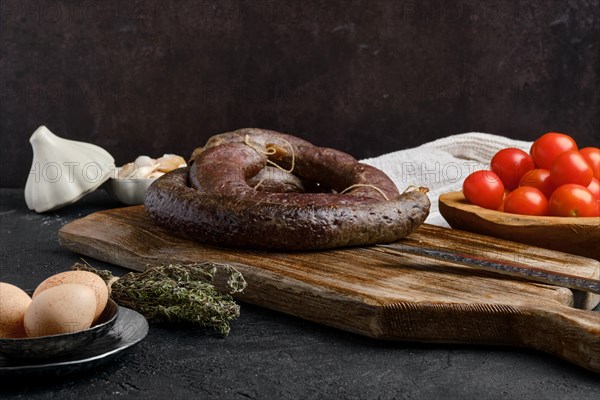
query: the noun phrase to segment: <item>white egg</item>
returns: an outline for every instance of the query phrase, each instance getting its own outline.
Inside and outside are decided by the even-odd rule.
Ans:
[[[96,309],[96,296],[94,290],[87,285],[67,283],[49,288],[38,294],[33,300],[24,315],[24,325],[27,336],[32,337],[78,332],[89,328],[93,322]]]

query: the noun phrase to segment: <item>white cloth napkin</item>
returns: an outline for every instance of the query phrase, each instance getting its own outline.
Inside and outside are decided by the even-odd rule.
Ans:
[[[490,168],[490,162],[495,153],[504,148],[515,147],[528,152],[533,143],[485,133],[472,132],[454,135],[433,141],[414,148],[402,150],[367,159],[361,161],[385,172],[394,182],[400,191],[411,185],[428,187],[431,204],[431,210],[426,222],[434,225],[449,226],[438,210],[438,198],[441,193],[461,190],[464,179],[471,173],[477,170]]]

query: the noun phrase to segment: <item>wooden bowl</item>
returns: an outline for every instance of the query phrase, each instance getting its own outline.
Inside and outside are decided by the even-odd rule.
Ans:
[[[439,200],[439,211],[452,228],[468,231],[517,242],[575,254],[600,260],[600,217],[560,217],[546,216],[542,217],[513,214],[487,209],[469,203],[465,198],[462,192],[451,192],[440,195]]]

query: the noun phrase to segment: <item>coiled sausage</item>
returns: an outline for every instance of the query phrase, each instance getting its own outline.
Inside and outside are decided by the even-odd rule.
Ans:
[[[145,206],[154,221],[174,234],[202,242],[225,246],[283,250],[310,250],[393,242],[414,231],[427,217],[430,204],[426,194],[418,190],[399,194],[394,184],[383,172],[362,163],[340,151],[315,146],[299,138],[271,131],[256,129],[244,129],[215,136],[204,146],[196,150],[190,166],[164,175],[152,184],[146,193]],[[288,169],[314,190],[307,192],[277,192],[257,190],[247,183],[266,169],[269,163],[276,164],[278,168]],[[298,191],[305,190],[303,185],[297,185]]]

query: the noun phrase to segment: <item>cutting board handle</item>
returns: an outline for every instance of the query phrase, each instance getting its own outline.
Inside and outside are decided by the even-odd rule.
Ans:
[[[449,342],[510,345],[533,348],[552,354],[600,374],[600,312],[580,310],[558,304],[543,304],[532,306],[518,306],[495,304],[472,304],[413,302],[398,302],[384,305],[379,319],[382,323],[377,330],[376,337],[394,340],[413,340],[431,342]]]
[[[600,312],[579,310],[567,307],[552,307],[533,310],[531,315],[526,311],[522,314],[526,317],[521,319],[519,330],[523,344],[558,356],[600,374]]]

